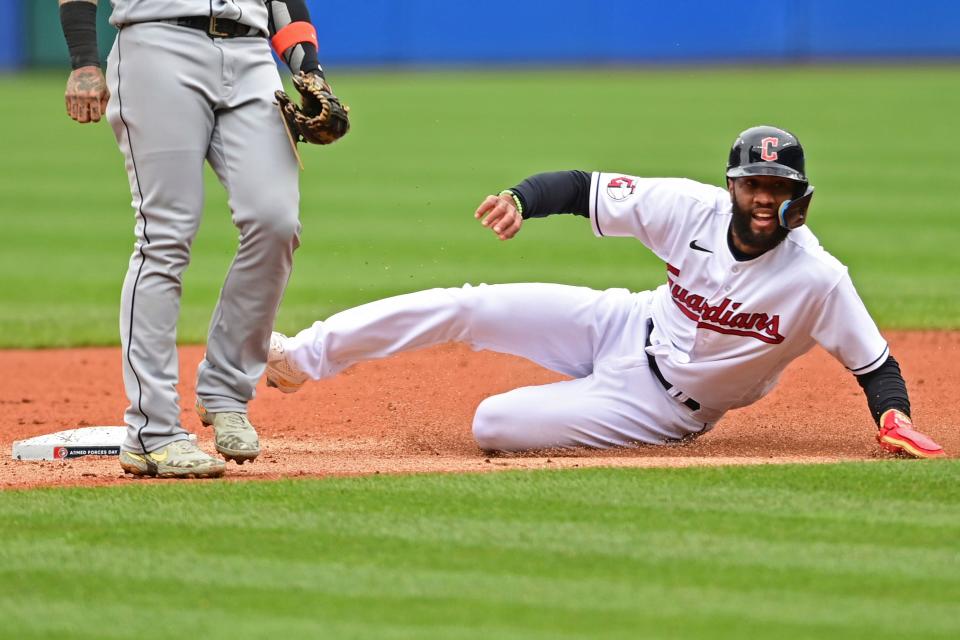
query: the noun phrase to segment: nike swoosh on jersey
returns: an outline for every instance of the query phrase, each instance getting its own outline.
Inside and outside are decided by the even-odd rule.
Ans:
[[[713,251],[709,249],[702,247],[698,245],[696,240],[692,240],[689,245],[691,249],[697,250],[702,252],[713,253]]]

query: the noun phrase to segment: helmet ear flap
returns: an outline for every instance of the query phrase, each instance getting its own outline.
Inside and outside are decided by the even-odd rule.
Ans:
[[[808,209],[814,192],[814,187],[810,186],[806,186],[804,192],[801,196],[791,200],[784,201],[780,206],[778,211],[779,225],[789,230],[791,230],[799,227],[806,223]]]

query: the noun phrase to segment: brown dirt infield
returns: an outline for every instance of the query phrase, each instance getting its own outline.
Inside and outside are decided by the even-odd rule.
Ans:
[[[473,410],[483,398],[518,386],[556,381],[562,377],[518,358],[489,353],[475,353],[460,345],[447,345],[356,366],[336,378],[309,385],[297,394],[285,395],[261,385],[249,411],[261,435],[264,452],[253,464],[228,465],[228,479],[253,479],[381,473],[472,472],[502,469],[601,466],[674,466],[867,460],[887,457],[872,439],[875,432],[861,391],[853,377],[819,348],[790,365],[776,391],[754,406],[728,414],[712,432],[689,444],[604,452],[581,450],[526,456],[487,456],[476,447],[469,432]],[[83,458],[60,462],[13,461],[9,455],[14,440],[80,426],[120,424],[125,403],[121,380],[119,347],[66,350],[0,350],[0,377],[4,382],[0,397],[0,488],[72,485],[109,485],[163,480],[136,480],[123,475],[115,458]],[[910,390],[915,423],[953,455],[960,453],[960,405],[954,401],[956,384],[960,379],[960,332],[886,332],[892,351],[900,362]],[[202,356],[203,347],[181,347],[181,393],[185,428],[198,434],[202,446],[212,452],[211,430],[202,427],[192,410],[195,368]]]

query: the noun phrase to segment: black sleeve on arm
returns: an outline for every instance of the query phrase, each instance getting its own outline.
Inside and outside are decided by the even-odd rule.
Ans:
[[[896,409],[910,416],[910,405],[906,385],[901,373],[899,364],[891,354],[880,367],[866,374],[856,376],[858,383],[864,391],[869,407],[874,419],[878,424],[882,414],[889,409]]]
[[[69,51],[72,70],[87,66],[100,66],[99,54],[97,44],[96,27],[97,5],[91,2],[81,1],[72,1],[59,5],[59,15],[62,29]]]
[[[570,213],[589,218],[590,174],[582,171],[567,171],[540,173],[527,178],[518,185],[509,189],[520,199],[523,206],[522,217],[526,219],[542,217],[558,213]]]
[[[274,34],[292,22],[304,22],[311,23],[309,12],[305,0],[267,0],[270,33]],[[319,64],[317,47],[309,42],[301,42],[283,52],[283,58],[294,75],[300,71],[311,73],[324,77],[323,71]]]

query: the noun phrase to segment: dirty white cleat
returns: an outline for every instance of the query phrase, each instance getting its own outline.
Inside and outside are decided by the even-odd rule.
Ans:
[[[125,450],[121,450],[119,458],[120,464],[125,472],[137,476],[152,476],[164,478],[207,478],[224,476],[225,462],[212,457],[201,450],[189,440],[178,440],[152,452],[146,453],[138,453]]]
[[[237,412],[221,412],[215,413],[207,411],[198,398],[195,409],[204,425],[213,427],[215,434],[215,449],[227,460],[232,460],[239,464],[253,460],[260,454],[260,448],[258,434],[245,413]]]
[[[308,379],[307,375],[293,366],[287,359],[284,348],[284,341],[288,339],[283,333],[272,332],[266,366],[266,376],[267,386],[275,388],[284,393],[293,393],[299,390]]]

